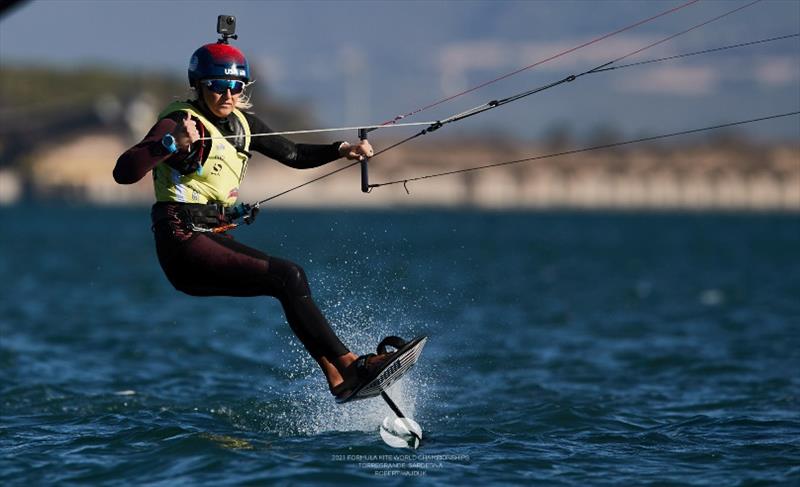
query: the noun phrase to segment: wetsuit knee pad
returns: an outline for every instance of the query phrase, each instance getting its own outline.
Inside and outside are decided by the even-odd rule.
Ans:
[[[270,273],[279,277],[283,286],[283,294],[287,297],[301,297],[310,296],[311,294],[306,275],[302,267],[290,261],[277,258],[270,257],[269,262]]]

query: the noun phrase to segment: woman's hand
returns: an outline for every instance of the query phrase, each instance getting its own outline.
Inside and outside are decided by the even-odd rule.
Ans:
[[[357,160],[362,161],[373,156],[374,152],[372,147],[368,140],[361,140],[358,145],[353,145],[347,142],[344,142],[340,145],[339,150],[340,157],[345,157],[350,160]]]
[[[178,149],[185,152],[189,151],[190,146],[200,138],[197,128],[197,122],[191,119],[191,114],[187,112],[186,117],[178,123],[172,133]]]

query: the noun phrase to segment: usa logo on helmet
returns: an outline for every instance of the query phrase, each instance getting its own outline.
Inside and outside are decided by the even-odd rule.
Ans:
[[[227,75],[231,75],[245,77],[247,74],[245,70],[243,69],[238,69],[235,65],[233,66],[225,69],[224,72]]]

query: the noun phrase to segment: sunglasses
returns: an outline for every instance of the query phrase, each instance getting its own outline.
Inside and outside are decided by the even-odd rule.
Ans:
[[[224,94],[228,89],[234,95],[242,93],[246,84],[240,80],[218,79],[210,79],[203,81],[207,88],[218,94]]]

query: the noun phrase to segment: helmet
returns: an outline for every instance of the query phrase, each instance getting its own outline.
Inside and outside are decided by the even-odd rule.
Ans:
[[[240,79],[246,82],[250,82],[250,72],[248,63],[242,52],[229,44],[221,43],[215,43],[205,45],[196,50],[191,58],[188,71],[189,82],[190,86],[195,87],[197,82],[202,79],[213,78],[232,78]]]

